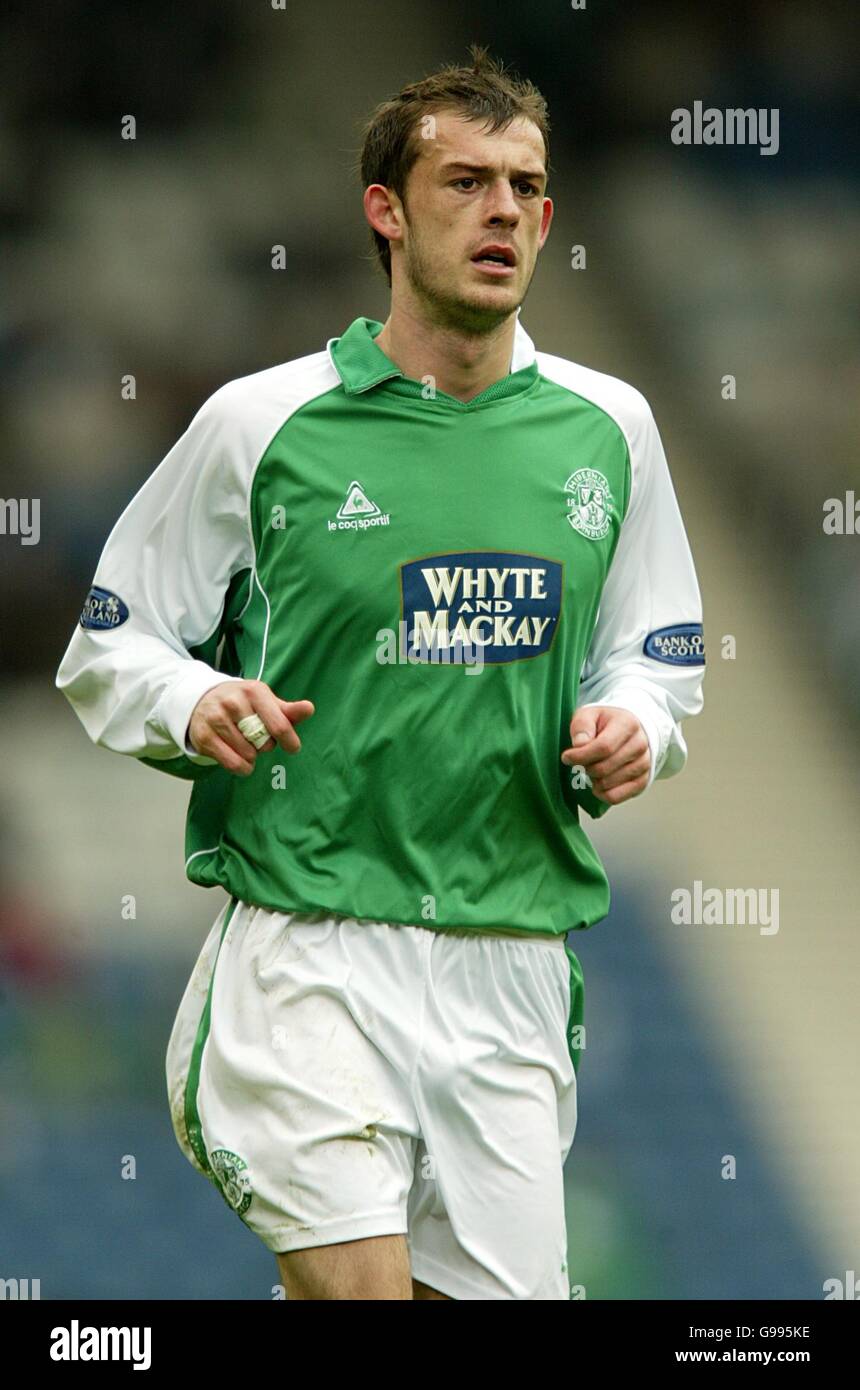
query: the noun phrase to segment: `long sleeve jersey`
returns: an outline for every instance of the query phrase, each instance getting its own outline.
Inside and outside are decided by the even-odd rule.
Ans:
[[[617,379],[536,349],[518,318],[509,373],[467,403],[403,374],[374,341],[383,325],[361,316],[323,350],[229,382],[211,396],[120,516],[108,538],[56,680],[95,743],[192,783],[186,826],[186,872],[191,881],[277,911],[317,911],[406,924],[564,933],[599,922],[610,907],[607,876],[580,820],[609,810],[578,772],[561,762],[573,713],[584,705],[620,706],[640,719],[651,749],[650,780],[676,775],[687,759],[681,721],[701,711],[704,658],[701,600],[694,566],[655,420],[641,393]],[[316,713],[301,726],[301,753],[260,752],[252,776],[233,775],[188,742],[188,725],[197,701],[216,684],[261,679],[283,700],[312,699]]]

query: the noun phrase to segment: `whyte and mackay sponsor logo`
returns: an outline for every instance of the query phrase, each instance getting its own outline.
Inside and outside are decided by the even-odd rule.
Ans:
[[[548,652],[557,628],[561,607],[563,563],[535,555],[507,552],[475,551],[436,554],[401,565],[402,627],[406,634],[408,651],[418,660],[438,660],[443,653],[480,651],[482,663],[511,662]]]

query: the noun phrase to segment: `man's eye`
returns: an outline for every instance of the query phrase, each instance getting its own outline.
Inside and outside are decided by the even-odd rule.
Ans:
[[[526,194],[537,195],[539,191],[537,186],[528,181],[518,181],[514,186],[522,193],[524,190]],[[454,181],[454,186],[477,185],[477,179],[471,176],[464,176]]]

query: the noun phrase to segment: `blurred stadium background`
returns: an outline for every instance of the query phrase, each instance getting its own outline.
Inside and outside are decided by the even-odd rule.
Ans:
[[[703,588],[709,657],[705,713],[689,727],[689,770],[591,827],[614,886],[610,919],[569,939],[585,967],[588,1045],[579,1074],[580,1124],[566,1171],[571,1277],[592,1299],[821,1298],[824,1281],[860,1267],[860,943],[856,870],[860,809],[855,773],[860,747],[860,537],[823,534],[822,504],[856,486],[860,370],[857,28],[850,5],[753,0],[743,6],[469,3],[233,3],[63,4],[47,13],[12,1],[3,24],[0,219],[2,242],[2,497],[41,499],[40,544],[2,534],[0,768],[0,1279],[40,1279],[42,1298],[271,1298],[275,1262],[184,1160],[171,1132],[163,1075],[166,1040],[191,965],[224,899],[184,880],[182,844],[187,785],[92,746],[53,681],[110,527],[208,394],[227,380],[320,348],[359,314],[385,319],[388,287],[373,268],[352,166],[360,120],[380,99],[480,42],[539,86],[550,102],[555,223],[521,318],[537,345],[632,381],[648,396],[660,425]],[[669,113],[699,100],[714,107],[779,108],[780,150],[672,145]],[[694,883],[780,891],[780,930],[672,925],[669,894]],[[287,246],[287,270],[269,268],[273,244]],[[123,115],[137,117],[137,140],[119,139]],[[120,379],[135,375],[137,400],[121,400]],[[587,269],[571,269],[571,246],[586,246]],[[721,395],[725,374],[737,377],[736,400]],[[136,1158],[136,1180],[122,1179],[124,1155]],[[737,1178],[723,1179],[724,1155],[736,1157]],[[126,894],[136,897],[136,920],[121,915]],[[722,659],[724,636],[736,638],[735,659]]]

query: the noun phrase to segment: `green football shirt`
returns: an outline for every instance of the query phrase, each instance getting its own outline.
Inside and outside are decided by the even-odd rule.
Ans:
[[[657,428],[641,393],[614,378],[536,349],[518,319],[509,373],[467,404],[403,374],[375,343],[382,324],[362,316],[321,351],[228,383],[210,397],[122,514],[111,533],[56,679],[95,742],[192,782],[186,832],[187,877],[262,907],[422,925],[562,933],[599,922],[610,905],[606,874],[581,819],[609,809],[561,759],[574,710],[586,704],[624,707],[640,719],[652,749],[651,779],[677,774],[688,756],[680,722],[701,709],[703,662],[701,602],[694,567]],[[300,727],[301,753],[259,753],[252,777],[232,775],[186,741],[191,713],[204,692],[225,679],[260,679],[284,700],[311,699],[317,712]]]

